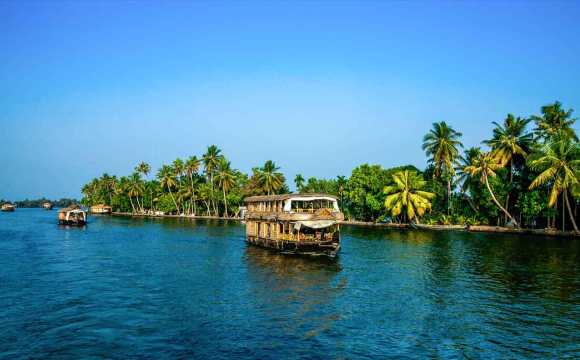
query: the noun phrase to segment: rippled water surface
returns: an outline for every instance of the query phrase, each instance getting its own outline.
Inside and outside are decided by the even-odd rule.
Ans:
[[[244,227],[236,223],[166,219],[135,219],[108,217],[91,217],[86,228],[66,228],[56,225],[56,211],[18,209],[13,213],[0,213],[0,358],[9,358],[224,358],[429,358],[580,358],[580,241],[574,240],[472,234],[382,230],[348,227],[342,229],[343,247],[338,261],[324,261],[276,255],[244,244]]]

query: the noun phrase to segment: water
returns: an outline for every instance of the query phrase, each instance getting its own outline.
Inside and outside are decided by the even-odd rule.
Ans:
[[[321,261],[277,255],[244,244],[243,227],[236,223],[166,219],[133,219],[109,217],[91,217],[86,228],[68,228],[56,226],[56,211],[18,209],[13,213],[0,213],[0,358],[224,358],[425,358],[580,358],[580,241],[573,240],[458,233],[395,231],[348,227],[342,229],[343,247],[338,261]]]

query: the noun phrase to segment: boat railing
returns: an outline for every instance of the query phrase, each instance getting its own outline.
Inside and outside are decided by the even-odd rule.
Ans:
[[[278,236],[278,240],[295,241],[303,241],[307,242],[322,241],[329,241],[333,240],[334,234],[332,233],[325,233],[324,235],[300,234],[299,236],[291,234],[279,234]]]
[[[328,210],[332,212],[336,212],[335,209],[331,208],[316,208],[318,209],[310,208],[294,208],[289,211],[285,211],[283,210],[279,211],[275,209],[269,210],[256,209],[249,212],[260,213],[308,213],[313,214],[322,209],[324,209]]]

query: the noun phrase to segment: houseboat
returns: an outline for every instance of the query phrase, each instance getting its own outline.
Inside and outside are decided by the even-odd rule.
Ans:
[[[58,215],[59,224],[64,225],[70,225],[81,226],[86,224],[87,218],[86,212],[80,208],[81,207],[77,205],[73,205],[68,207],[60,209]]]
[[[284,195],[262,196],[253,196],[245,199],[246,207],[244,217],[246,224],[246,238],[248,243],[288,254],[292,254],[334,257],[338,254],[340,247],[339,221],[343,221],[344,217],[338,206],[337,198],[331,195],[323,194],[286,194]]]
[[[90,207],[90,212],[93,214],[111,214],[112,212],[112,207],[107,205],[102,204],[98,204]]]
[[[53,204],[49,202],[45,202],[42,204],[42,208],[46,210],[52,210],[53,206]]]
[[[13,204],[5,203],[0,208],[1,211],[6,212],[11,212],[15,211],[15,206]]]

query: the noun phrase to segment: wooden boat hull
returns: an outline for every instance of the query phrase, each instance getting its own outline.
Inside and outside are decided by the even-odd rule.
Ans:
[[[15,210],[15,208],[13,207],[9,208],[2,208],[0,211],[5,212],[14,212]]]
[[[87,222],[83,220],[59,220],[59,224],[61,225],[76,226],[82,226],[86,225]]]
[[[260,237],[251,236],[247,236],[246,240],[249,244],[260,247],[276,251],[285,254],[293,255],[316,256],[322,256],[331,258],[335,258],[337,256],[340,249],[340,244],[339,240],[335,239],[323,242],[321,241],[314,242],[278,240],[274,240]]]

